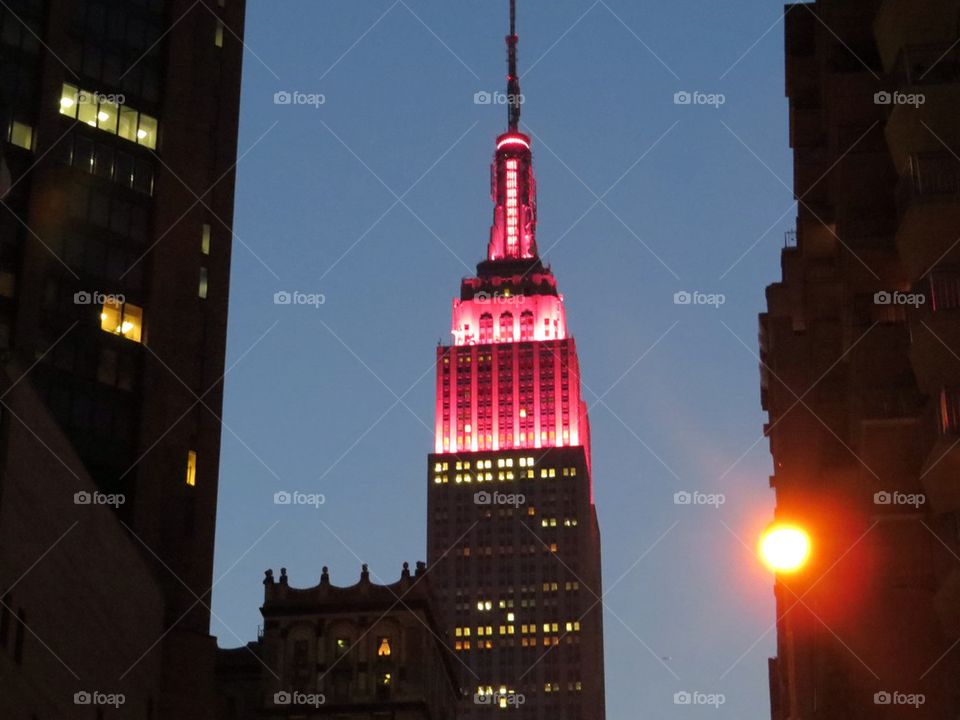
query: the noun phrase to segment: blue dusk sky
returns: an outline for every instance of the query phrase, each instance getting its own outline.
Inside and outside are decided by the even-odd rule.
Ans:
[[[795,216],[783,70],[783,4],[769,0],[634,2],[630,0],[520,0],[519,21],[524,130],[533,137],[540,212],[538,243],[566,298],[568,325],[577,342],[592,425],[593,473],[603,544],[607,705],[610,720],[704,717],[739,719],[769,716],[767,660],[775,651],[773,580],[753,556],[757,536],[772,516],[771,463],[759,399],[756,316],[764,309],[764,287],[779,278],[779,254]],[[353,584],[364,561],[379,582],[395,582],[405,561],[426,560],[426,456],[433,450],[435,346],[450,339],[451,301],[484,254],[492,215],[488,176],[495,136],[506,128],[506,108],[474,99],[504,89],[507,0],[249,0],[238,173],[212,631],[225,648],[256,638],[264,569],[287,567],[293,586],[314,586],[326,564],[336,585]],[[717,709],[676,706],[674,692],[721,693],[726,701]],[[321,507],[275,505],[278,490],[324,494]],[[277,305],[278,291],[323,295],[323,305]],[[714,504],[677,504],[678,491],[718,495]],[[713,303],[676,304],[683,291]],[[283,92],[303,94],[287,105],[274,100]]]

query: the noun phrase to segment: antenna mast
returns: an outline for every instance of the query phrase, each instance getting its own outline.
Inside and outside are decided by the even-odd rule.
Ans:
[[[516,0],[510,0],[510,33],[506,39],[508,51],[508,128],[510,132],[517,132],[519,128],[521,111],[521,97],[520,84],[517,66],[517,47],[519,39],[516,30]]]

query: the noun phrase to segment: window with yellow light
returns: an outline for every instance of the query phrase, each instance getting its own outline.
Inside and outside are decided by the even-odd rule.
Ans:
[[[192,487],[196,485],[197,461],[197,454],[194,450],[189,450],[187,458],[186,476],[185,480],[187,485]]]
[[[100,317],[102,330],[118,335],[135,342],[141,342],[142,335],[143,313],[142,308],[130,303],[122,302],[113,298],[109,298],[103,303]]]

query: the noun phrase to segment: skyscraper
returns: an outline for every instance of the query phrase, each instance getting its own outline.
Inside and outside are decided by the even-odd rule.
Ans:
[[[782,253],[782,280],[767,288],[768,311],[761,316],[762,394],[773,461],[778,518],[806,528],[813,540],[809,566],[776,582],[778,654],[770,666],[773,719],[954,718],[960,711],[960,644],[957,469],[960,426],[960,274],[957,236],[960,231],[960,123],[960,69],[957,38],[960,4],[955,0],[820,0],[788,6],[786,13],[786,73],[798,219]]]
[[[589,422],[580,391],[580,376],[575,341],[567,332],[564,303],[552,271],[539,258],[536,238],[537,206],[530,137],[520,131],[521,94],[517,66],[516,7],[512,0],[508,84],[508,130],[497,138],[492,170],[492,194],[495,207],[486,260],[478,264],[477,275],[463,280],[459,299],[453,301],[453,345],[437,347],[436,451],[429,456],[428,553],[432,587],[438,590],[439,613],[458,657],[461,686],[470,693],[460,717],[473,718],[488,713],[490,704],[517,710],[522,718],[603,720],[604,710],[600,537],[592,489]]]
[[[0,212],[0,348],[27,373],[16,382],[30,383],[53,422],[29,430],[46,439],[47,428],[66,436],[83,469],[100,493],[122,496],[116,515],[117,529],[150,566],[163,599],[163,628],[139,652],[164,658],[166,692],[154,703],[165,718],[203,714],[204,678],[211,678],[215,643],[208,633],[219,460],[221,412],[245,0],[12,0],[0,9],[0,125],[4,165],[9,171]],[[56,654],[59,640],[42,631],[46,620],[57,615],[55,602],[31,607],[29,574],[13,590],[13,600],[36,624],[26,643],[41,637]],[[38,529],[50,529],[54,538],[70,526],[68,519],[28,506],[6,508],[12,515],[35,514]],[[0,592],[16,580],[29,558],[6,546]],[[44,593],[72,603],[93,601],[64,577],[64,588],[46,587]],[[2,433],[23,422],[5,399]],[[124,603],[122,578],[117,578],[112,597],[101,602]],[[107,521],[80,514],[78,527]],[[54,552],[64,552],[74,540],[68,534]],[[17,451],[4,443],[4,455]]]

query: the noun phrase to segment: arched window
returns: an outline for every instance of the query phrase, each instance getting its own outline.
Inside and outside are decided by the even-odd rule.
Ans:
[[[480,318],[480,344],[488,344],[493,342],[493,316],[489,313],[483,313]]]
[[[522,341],[532,341],[534,338],[534,317],[533,312],[528,310],[522,313],[520,322],[521,338]]]
[[[512,313],[508,312],[504,312],[499,319],[499,340],[507,342],[515,340],[514,329],[514,321]]]

